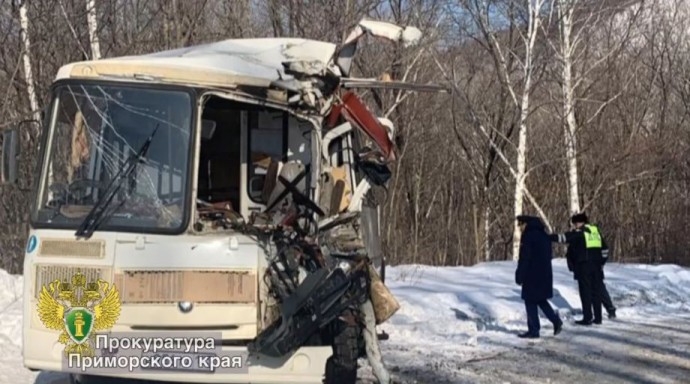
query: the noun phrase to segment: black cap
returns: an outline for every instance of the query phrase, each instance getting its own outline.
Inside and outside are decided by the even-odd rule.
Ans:
[[[523,224],[532,223],[530,222],[540,221],[540,219],[538,217],[529,215],[518,215],[516,218],[518,222],[518,223]]]
[[[571,223],[575,224],[576,223],[587,223],[588,221],[588,219],[585,213],[580,213],[573,215],[571,218]]]

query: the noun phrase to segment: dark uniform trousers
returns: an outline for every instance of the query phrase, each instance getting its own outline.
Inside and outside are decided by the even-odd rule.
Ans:
[[[602,280],[601,285],[601,299],[603,306],[609,314],[616,310],[613,304],[608,291],[604,282]]]
[[[603,277],[600,265],[597,265],[592,261],[582,263],[578,266],[580,270],[578,274],[578,282],[583,312],[583,321],[594,321],[598,322],[602,321],[602,298],[604,289],[603,284]]]
[[[554,326],[561,322],[558,316],[547,300],[543,300],[538,302],[530,301],[525,301],[526,310],[527,314],[528,332],[534,335],[538,335],[540,330],[540,322],[539,318],[538,309],[541,308],[541,309],[548,319],[550,321],[554,324]]]

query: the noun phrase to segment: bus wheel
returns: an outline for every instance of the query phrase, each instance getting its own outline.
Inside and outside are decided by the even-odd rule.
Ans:
[[[341,321],[335,333],[332,344],[333,351],[333,355],[327,360],[325,372],[325,384],[355,384],[357,380],[358,359],[360,350],[359,345],[359,340],[362,336],[362,330],[358,323],[353,324]],[[352,311],[346,311],[344,314],[346,318],[354,319]]]

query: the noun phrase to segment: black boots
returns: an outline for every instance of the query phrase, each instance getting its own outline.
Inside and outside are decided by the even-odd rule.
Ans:
[[[533,334],[528,331],[517,335],[519,336],[517,337],[531,339],[536,339],[540,337],[538,334]],[[563,321],[559,319],[558,323],[554,323],[554,336],[555,336],[561,333],[563,326]]]
[[[579,325],[588,326],[593,324],[600,325],[602,324],[602,320],[601,319],[589,320],[583,320],[585,319],[581,320],[575,321],[575,324]]]

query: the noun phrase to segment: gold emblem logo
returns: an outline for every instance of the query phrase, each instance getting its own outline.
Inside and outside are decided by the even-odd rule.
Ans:
[[[43,324],[49,329],[62,331],[58,339],[60,343],[65,344],[64,355],[77,354],[83,356],[93,356],[96,332],[112,328],[119,316],[121,305],[119,294],[115,286],[99,279],[95,282],[87,282],[85,276],[78,271],[71,277],[71,282],[56,280],[46,286],[42,287],[38,303],[38,315]]]

